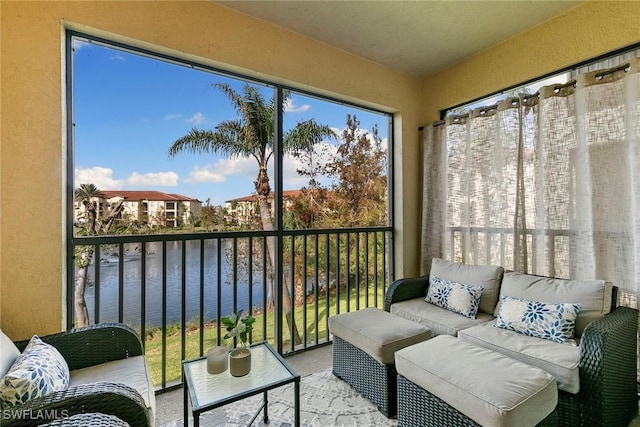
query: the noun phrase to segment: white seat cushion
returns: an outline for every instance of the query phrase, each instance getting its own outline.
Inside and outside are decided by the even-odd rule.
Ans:
[[[147,368],[146,361],[144,356],[134,356],[136,357],[127,358],[72,371],[70,373],[70,388],[75,386],[97,382],[114,382],[126,385],[138,391],[143,398],[150,412],[149,416],[153,424],[156,412],[156,406],[154,389],[151,377]]]
[[[547,417],[557,406],[557,387],[554,378],[543,370],[523,363],[489,350],[449,336],[443,335],[401,350],[396,353],[396,368],[398,373],[483,426],[517,427],[534,426]]]
[[[459,331],[468,328],[493,320],[493,316],[489,314],[478,312],[475,319],[468,318],[464,316],[429,303],[425,301],[422,297],[417,298],[392,304],[390,311],[391,313],[412,321],[422,324],[431,330],[434,335],[448,335],[457,336]]]
[[[578,393],[580,388],[579,371],[580,350],[578,346],[567,343],[558,343],[545,339],[524,335],[516,332],[495,327],[495,322],[491,322],[461,331],[458,337],[463,340],[482,347],[498,352],[520,361],[544,370],[554,376],[560,389],[573,394]]]
[[[364,351],[382,364],[394,364],[394,352],[405,347],[431,338],[432,334],[427,327],[392,314],[377,308],[371,307],[352,312],[336,315],[329,318],[329,326],[331,333],[337,336]]]

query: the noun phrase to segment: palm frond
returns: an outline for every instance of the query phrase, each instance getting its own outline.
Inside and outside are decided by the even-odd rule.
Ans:
[[[215,138],[213,130],[203,130],[195,128],[192,128],[189,133],[178,139],[172,144],[168,151],[169,158],[175,157],[178,153],[186,151],[191,153],[198,154],[213,152],[213,142]]]
[[[223,83],[216,83],[211,86],[220,90],[228,97],[232,104],[236,112],[241,115],[244,108],[244,104],[245,102],[243,96],[230,87],[230,85]]]
[[[245,109],[243,118],[246,122],[248,132],[251,133],[258,143],[268,147],[273,145],[274,129],[274,117],[273,112],[270,108],[270,103],[266,101],[264,97],[256,87],[246,85],[244,89],[245,103]]]
[[[80,201],[83,200],[88,200],[94,197],[101,197],[103,196],[102,192],[98,189],[96,185],[92,183],[84,183],[79,185],[79,187],[75,189],[74,194],[75,198]]]
[[[255,142],[250,134],[247,134],[246,129],[240,120],[224,121],[218,125],[214,134],[215,151],[231,156],[235,156],[248,157],[253,155],[256,151]]]
[[[283,141],[283,148],[284,152],[290,153],[298,151],[308,151],[315,145],[321,142],[325,139],[333,139],[337,137],[334,131],[327,125],[320,125],[315,122],[316,121],[313,119],[298,123],[296,127],[287,132],[284,136]]]

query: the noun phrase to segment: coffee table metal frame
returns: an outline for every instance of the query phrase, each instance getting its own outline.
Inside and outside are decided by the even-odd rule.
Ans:
[[[194,421],[194,427],[199,427],[199,418],[202,413],[258,394],[263,393],[263,403],[251,420],[248,425],[252,424],[262,411],[264,423],[268,423],[268,391],[290,383],[294,383],[294,427],[300,427],[300,377],[278,353],[266,341],[251,346],[252,358],[252,365],[250,373],[242,377],[232,377],[228,369],[220,374],[208,374],[206,370],[206,356],[193,360],[186,360],[182,362],[184,398],[184,427],[188,426],[188,399],[190,399]]]

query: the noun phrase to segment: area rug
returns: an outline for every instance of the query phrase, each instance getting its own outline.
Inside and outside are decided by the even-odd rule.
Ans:
[[[371,426],[396,427],[398,421],[387,418],[368,400],[347,383],[335,377],[330,369],[306,376],[301,379],[300,392],[301,426],[316,427],[340,427]],[[201,414],[200,425],[204,427],[219,426],[233,427],[246,426],[262,403],[262,394]],[[293,383],[268,392],[269,404],[268,408],[269,424],[264,424],[261,413],[254,422],[254,426],[288,427],[293,425],[294,416],[293,393]],[[161,427],[182,427],[182,420],[178,420]],[[189,425],[191,426],[193,421],[190,416]]]

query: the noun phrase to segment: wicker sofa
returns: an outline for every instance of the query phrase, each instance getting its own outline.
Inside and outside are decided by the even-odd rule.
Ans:
[[[499,267],[470,266],[434,259],[429,276],[396,280],[386,292],[384,309],[429,327],[435,335],[444,334],[452,335],[476,345],[488,348],[547,371],[558,379],[558,424],[562,426],[627,426],[637,413],[637,331],[638,311],[627,307],[615,307],[617,288],[602,281],[571,281],[504,271]],[[577,347],[494,327],[502,295],[550,303],[581,302],[585,311],[576,320],[576,335]],[[484,289],[476,318],[469,319],[440,307],[436,307],[425,301],[431,278],[436,275],[445,276],[450,280],[471,285],[482,285]],[[420,403],[418,399],[406,405],[419,411]],[[413,399],[412,395],[398,395],[399,400]],[[555,365],[559,358],[564,366],[559,371]]]
[[[68,389],[50,393],[4,409],[0,422],[1,426],[28,426],[59,422],[63,423],[76,419],[81,423],[88,418],[97,420],[105,414],[113,420],[121,420],[122,425],[141,426],[154,426],[155,402],[155,394],[144,355],[141,340],[134,330],[123,324],[100,324],[40,337],[42,341],[55,347],[67,363],[70,375]],[[0,330],[2,340],[0,352],[6,369],[7,352],[22,352],[30,340],[14,342],[15,348]],[[58,417],[58,421],[52,421],[51,417]]]

